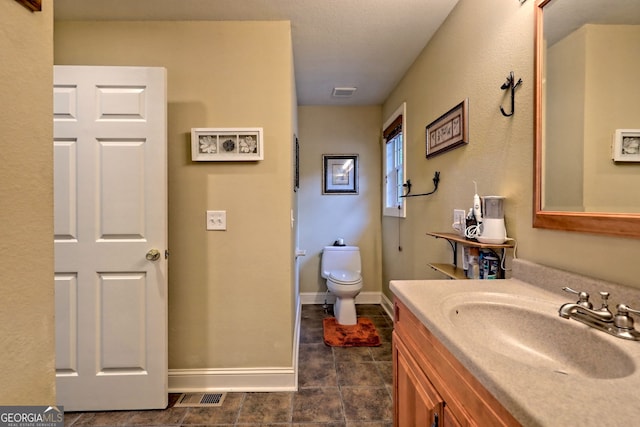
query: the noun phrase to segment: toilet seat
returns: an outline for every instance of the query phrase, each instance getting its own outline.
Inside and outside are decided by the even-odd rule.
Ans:
[[[362,279],[359,273],[353,271],[343,270],[330,271],[328,279],[336,284],[341,285],[352,285],[357,284],[362,281]]]

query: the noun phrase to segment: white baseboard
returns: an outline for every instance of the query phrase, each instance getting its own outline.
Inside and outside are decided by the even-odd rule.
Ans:
[[[393,302],[387,298],[385,294],[381,293],[381,301],[380,303],[383,308],[387,314],[392,320],[394,319],[394,315]]]
[[[304,292],[300,294],[300,300],[303,305],[308,304],[324,304],[326,299],[326,303],[333,304],[335,301],[335,297],[333,294],[324,292]],[[356,296],[356,304],[381,304],[382,302],[381,298],[382,294],[379,292],[362,292]]]
[[[300,333],[301,311],[301,305],[300,298],[297,299],[293,341],[292,368],[255,368],[233,369],[170,369],[168,373],[168,388],[170,393],[201,392],[259,392],[298,391],[298,357]]]
[[[380,304],[391,319],[393,319],[393,302],[386,297],[387,296],[380,292],[361,292],[356,298],[356,304]],[[335,301],[335,296],[330,293],[322,292],[308,292],[300,294],[300,300],[302,304],[324,304],[325,300],[329,304],[333,304]]]
[[[301,293],[297,302],[294,331],[293,343],[292,366],[283,368],[255,368],[233,369],[170,369],[168,376],[168,388],[170,393],[199,392],[259,392],[296,391],[298,380],[298,355],[300,331],[301,304],[323,304],[326,297],[327,303],[333,304],[335,297],[329,293],[321,293]],[[393,304],[382,292],[363,292],[356,297],[356,304],[380,304],[391,318],[393,318]]]
[[[182,392],[224,392],[297,391],[297,370],[293,368],[247,368],[245,369],[177,369],[169,370],[168,385],[169,392],[173,393]]]

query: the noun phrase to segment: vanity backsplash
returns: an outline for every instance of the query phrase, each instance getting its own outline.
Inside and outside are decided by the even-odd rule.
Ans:
[[[640,311],[640,289],[631,288],[626,286],[565,271],[545,266],[521,259],[513,259],[512,264],[512,278],[528,283],[557,294],[562,295],[569,301],[578,298],[573,295],[566,293],[561,289],[566,286],[577,291],[584,291],[590,294],[590,301],[599,308],[600,300],[599,292],[609,292],[609,308],[615,313],[616,305],[622,303]],[[640,317],[635,319],[640,321]]]

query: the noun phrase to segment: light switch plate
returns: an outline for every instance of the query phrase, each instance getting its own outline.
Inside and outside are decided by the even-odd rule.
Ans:
[[[207,211],[206,216],[206,230],[226,230],[226,211]]]

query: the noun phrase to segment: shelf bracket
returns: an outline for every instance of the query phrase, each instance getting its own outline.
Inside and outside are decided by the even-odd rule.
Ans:
[[[447,241],[451,247],[451,248],[453,252],[453,263],[452,261],[453,266],[457,268],[457,242],[451,240],[444,237],[437,236],[433,236],[437,239],[443,239]]]

